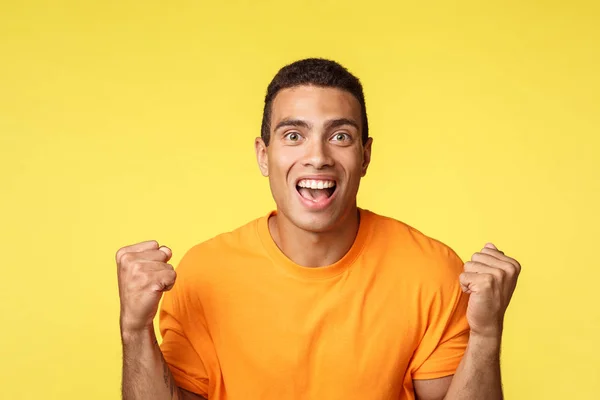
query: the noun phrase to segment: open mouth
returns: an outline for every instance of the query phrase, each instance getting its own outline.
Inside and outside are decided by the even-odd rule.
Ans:
[[[316,203],[326,200],[332,196],[336,189],[336,182],[332,180],[302,179],[297,183],[296,188],[297,190],[302,197],[307,200]]]

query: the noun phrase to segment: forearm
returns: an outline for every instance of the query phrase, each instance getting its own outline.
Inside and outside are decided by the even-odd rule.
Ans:
[[[460,364],[453,378],[444,400],[503,400],[501,380],[500,363],[500,339],[482,338],[471,336],[466,351]]]
[[[183,397],[173,378],[168,366],[165,361],[158,345],[154,331],[150,328],[146,331],[133,334],[123,334],[123,363],[122,392],[123,400],[181,400]]]

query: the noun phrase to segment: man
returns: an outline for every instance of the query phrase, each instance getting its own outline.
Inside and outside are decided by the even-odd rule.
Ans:
[[[254,143],[260,172],[268,178],[277,209],[263,217],[192,248],[183,258],[176,272],[168,263],[172,251],[153,240],[125,247],[117,252],[123,350],[123,398],[128,399],[381,399],[477,399],[494,400],[502,398],[499,358],[504,313],[512,296],[520,269],[519,263],[488,243],[464,265],[451,249],[403,223],[357,207],[356,194],[369,165],[372,147],[362,87],[358,79],[337,63],[321,59],[305,59],[282,68],[269,85],[265,102],[261,136]],[[163,343],[158,346],[152,326],[162,294],[166,292],[159,319]]]

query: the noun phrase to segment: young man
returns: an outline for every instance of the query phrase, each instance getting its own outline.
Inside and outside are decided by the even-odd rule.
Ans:
[[[499,358],[504,313],[513,294],[521,265],[489,243],[464,264],[449,247],[400,222],[357,207],[356,197],[361,178],[366,174],[371,156],[372,139],[368,136],[368,123],[362,87],[357,79],[336,62],[309,58],[282,68],[269,85],[265,102],[261,137],[256,139],[255,146],[259,169],[268,179],[278,209],[242,227],[193,247],[183,258],[176,272],[168,263],[172,251],[153,240],[125,247],[117,252],[123,350],[123,396],[126,400],[139,399],[300,399],[462,399],[502,399]],[[162,293],[166,292],[159,317],[163,341],[159,348],[152,325]]]

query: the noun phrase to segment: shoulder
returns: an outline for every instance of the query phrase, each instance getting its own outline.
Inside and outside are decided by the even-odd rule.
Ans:
[[[231,263],[233,260],[249,256],[253,253],[259,253],[262,248],[260,245],[260,239],[258,235],[258,223],[267,216],[263,216],[250,221],[231,231],[221,233],[209,239],[194,245],[186,251],[177,267],[178,276],[182,274],[186,275],[190,275],[206,273],[210,269],[217,265]]]
[[[429,279],[437,276],[442,279],[453,278],[462,272],[463,263],[459,256],[450,246],[410,225],[397,219],[367,211],[373,226],[373,235],[370,242],[372,250],[379,251],[398,261],[398,265],[404,270],[419,271],[426,273]]]

